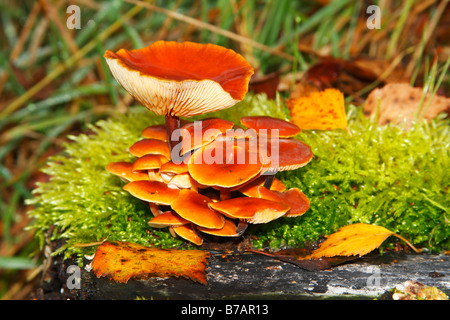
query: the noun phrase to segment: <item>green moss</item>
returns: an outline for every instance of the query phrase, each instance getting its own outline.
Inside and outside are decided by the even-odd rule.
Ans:
[[[360,222],[380,225],[407,238],[414,244],[438,251],[450,245],[450,229],[449,220],[450,196],[448,190],[450,183],[450,162],[449,154],[450,146],[449,123],[448,119],[438,119],[430,124],[424,123],[415,124],[409,132],[394,126],[378,126],[372,119],[367,119],[355,107],[350,107],[349,126],[352,136],[341,130],[319,132],[305,131],[297,137],[312,146],[315,157],[309,165],[294,171],[280,173],[279,176],[288,187],[298,187],[311,199],[311,209],[303,216],[291,220],[281,219],[265,226],[257,231],[258,246],[271,245],[300,246],[306,241],[315,241],[322,235],[332,233],[346,224]]]
[[[447,120],[437,120],[430,124],[420,123],[407,132],[395,127],[381,127],[363,116],[356,108],[350,106],[349,121],[352,137],[342,130],[322,132],[304,131],[297,137],[312,146],[315,156],[311,163],[298,170],[278,174],[288,187],[299,187],[311,199],[311,209],[301,217],[280,219],[271,223],[256,227],[251,231],[257,238],[253,245],[260,247],[301,246],[307,241],[317,240],[321,235],[328,234],[349,223],[363,222],[381,225],[410,239],[413,243],[439,250],[449,245],[450,230],[448,220],[450,199],[448,193],[449,179],[449,154],[450,138]],[[69,137],[72,141],[65,146],[65,152],[51,158],[43,171],[52,177],[49,182],[39,184],[30,202],[35,208],[29,212],[34,219],[32,227],[43,245],[45,233],[53,226],[52,240],[64,239],[66,244],[57,251],[67,257],[75,254],[79,256],[92,253],[95,247],[84,248],[73,245],[99,241],[106,239],[113,241],[130,241],[145,245],[160,246],[166,248],[179,246],[184,242],[171,237],[167,229],[153,229],[147,225],[151,213],[146,205],[122,190],[123,182],[105,170],[106,164],[113,161],[126,161],[134,159],[126,150],[140,137],[141,131],[147,126],[164,122],[163,118],[156,116],[142,107],[130,108],[129,112],[91,126],[93,133]],[[282,101],[271,101],[262,96],[248,95],[244,101],[229,109],[202,117],[218,116],[238,123],[240,117],[247,115],[269,115],[281,118],[288,117]]]

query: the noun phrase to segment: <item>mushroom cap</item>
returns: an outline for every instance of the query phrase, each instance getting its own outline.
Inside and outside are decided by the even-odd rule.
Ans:
[[[157,228],[162,228],[172,226],[179,226],[184,225],[189,223],[190,222],[185,219],[184,219],[177,214],[172,211],[166,211],[152,218],[148,223],[151,226]]]
[[[260,174],[263,165],[260,161],[257,153],[252,150],[248,140],[242,139],[240,140],[216,140],[207,145],[202,148],[195,151],[190,158],[188,166],[191,177],[199,183],[206,186],[226,188],[234,187],[245,183]]]
[[[241,124],[250,129],[254,129],[258,134],[269,136],[277,136],[282,138],[286,138],[294,136],[301,132],[301,129],[296,125],[287,121],[280,119],[267,116],[247,116],[240,119]],[[271,134],[276,132],[271,130],[277,130],[277,134]]]
[[[155,125],[147,127],[142,131],[142,135],[144,138],[155,139],[164,141],[168,142],[168,137],[167,128],[165,124],[161,124],[159,125]]]
[[[141,157],[147,154],[157,154],[165,156],[169,161],[171,157],[170,154],[170,150],[169,145],[165,142],[161,140],[155,139],[142,139],[133,144],[129,149],[131,154],[137,157]]]
[[[133,163],[132,170],[135,171],[149,170],[158,169],[160,168],[162,164],[166,163],[169,161],[164,155],[156,154],[146,154],[138,159]]]
[[[105,167],[107,171],[121,178],[125,181],[132,181],[149,180],[149,177],[147,173],[143,172],[134,172],[133,169],[133,163],[127,162],[113,162],[111,163],[110,163]]]
[[[174,161],[169,161],[161,166],[159,170],[159,172],[164,181],[169,181],[175,176],[179,174],[183,174],[188,172],[188,165],[183,162],[179,163],[180,164],[172,162]]]
[[[252,224],[266,223],[276,219],[284,215],[290,208],[287,204],[261,198],[245,197],[237,197],[239,198],[234,198],[217,202],[212,202],[208,205],[213,209],[223,214],[227,217],[234,219],[242,219]]]
[[[270,190],[263,186],[258,186],[258,197],[265,199],[282,202],[290,206],[290,210],[286,212],[285,217],[294,217],[299,216],[305,213],[310,207],[310,202],[306,195],[297,188],[292,188],[286,191],[282,192]]]
[[[134,181],[124,185],[123,189],[127,191],[135,197],[142,200],[156,203],[166,205],[171,205],[174,200],[179,194],[179,190],[170,188],[165,183],[158,181]]]
[[[259,153],[263,160],[265,166],[264,171],[269,173],[273,172],[290,170],[294,170],[303,166],[310,162],[313,156],[312,150],[310,146],[302,142],[295,139],[281,138],[272,138],[268,139],[262,138],[258,138],[259,147]]]
[[[181,156],[188,152],[211,142],[218,136],[233,128],[234,124],[233,122],[218,118],[212,118],[199,121],[195,121],[187,124],[181,127]]]
[[[121,49],[115,53],[107,50],[104,55],[112,73],[121,86],[126,90],[137,100],[150,110],[159,115],[183,116],[187,117],[208,112],[220,110],[231,106],[243,99],[248,90],[248,82],[254,71],[250,65],[243,57],[232,50],[212,44],[202,44],[190,42],[158,41],[148,46],[140,49],[129,50]]]
[[[236,237],[240,235],[237,233],[236,226],[234,222],[228,219],[225,219],[225,223],[223,227],[219,229],[211,229],[198,226],[197,229],[202,232],[205,233],[218,236],[227,237]]]
[[[244,185],[238,189],[237,190],[247,196],[252,197],[261,197],[259,187],[263,185],[266,179],[266,176],[261,176],[256,179]],[[286,188],[284,184],[279,179],[275,178],[274,178],[270,188],[270,190],[282,192],[286,190]]]
[[[181,189],[178,196],[171,204],[172,209],[183,218],[190,221],[195,224],[206,228],[219,229],[224,226],[225,220],[223,216],[217,212],[209,208],[208,204],[212,202],[212,200],[205,196],[188,189]]]
[[[170,227],[170,230],[173,230],[176,234],[182,238],[191,242],[198,246],[202,245],[203,241],[203,240],[197,233],[190,223],[185,225],[174,227]]]

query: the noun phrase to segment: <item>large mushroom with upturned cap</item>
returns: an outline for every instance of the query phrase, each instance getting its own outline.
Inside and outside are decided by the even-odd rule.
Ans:
[[[173,131],[179,128],[179,117],[188,117],[227,108],[232,106],[243,99],[248,90],[248,82],[254,71],[250,64],[239,54],[230,49],[211,44],[202,44],[190,42],[158,41],[144,48],[131,50],[121,49],[116,52],[107,50],[104,56],[114,77],[124,89],[147,108],[156,114],[165,116],[169,140],[172,148],[180,141],[172,136]]]

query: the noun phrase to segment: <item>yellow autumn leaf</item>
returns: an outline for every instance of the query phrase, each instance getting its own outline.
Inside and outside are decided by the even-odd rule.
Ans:
[[[360,256],[364,255],[379,247],[389,236],[395,236],[406,242],[415,252],[421,252],[402,237],[383,227],[369,224],[357,223],[340,228],[338,231],[328,236],[326,240],[322,243],[318,249],[314,250],[311,254],[298,259],[316,259],[324,257],[345,256],[359,255]]]
[[[336,89],[331,88],[323,91],[313,92],[310,95],[286,100],[286,103],[291,115],[291,121],[301,128],[303,130],[308,130],[315,129],[320,130],[343,129],[348,130],[347,119],[345,109],[344,96],[342,92]]]
[[[148,278],[153,276],[162,277],[172,276],[188,278],[206,285],[205,268],[206,261],[209,257],[209,253],[202,250],[185,250],[152,248],[128,242],[105,242],[97,248],[92,264],[92,271],[98,278],[104,276],[117,282],[126,283],[131,277],[140,278]]]

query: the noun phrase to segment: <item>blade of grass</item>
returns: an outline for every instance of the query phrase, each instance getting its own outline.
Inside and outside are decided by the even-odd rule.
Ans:
[[[97,39],[94,39],[79,50],[66,61],[62,64],[57,65],[48,75],[32,87],[24,94],[14,101],[3,110],[0,113],[0,118],[7,116],[19,108],[35,95],[37,93],[61,75],[63,72],[72,67],[83,57],[88,53],[95,48]],[[136,6],[123,15],[121,19],[116,21],[98,35],[98,38],[102,41],[108,37],[121,27],[123,23],[127,21],[143,9],[138,6]]]
[[[251,45],[258,49],[281,57],[284,59],[291,61],[294,60],[292,56],[276,49],[260,43],[250,38],[239,35],[235,33],[204,22],[194,18],[153,5],[142,1],[134,0],[123,0],[136,5],[137,6],[142,7],[162,13],[175,19],[181,21],[191,24],[201,29],[203,28],[241,43],[246,43]]]
[[[4,257],[0,256],[0,269],[12,269],[16,270],[21,269],[21,270],[26,269],[31,269],[35,267],[36,267],[36,263],[32,260],[28,258],[22,257]]]
[[[436,82],[437,72],[437,59],[431,69],[430,73],[427,78],[426,84],[425,84],[419,107],[415,117],[416,121],[422,112],[424,100],[429,92],[429,98],[426,106],[423,112],[424,115],[426,113],[440,86],[446,75],[450,65],[450,56],[449,56],[441,71],[439,78],[438,78]]]
[[[386,59],[391,59],[398,45],[399,38],[400,36],[412,6],[414,4],[414,0],[406,0],[405,4],[401,9],[401,14],[398,20],[395,28],[392,35],[391,36],[387,47],[386,54]]]
[[[300,27],[296,31],[295,33],[282,36],[278,42],[278,46],[282,46],[293,40],[294,37],[297,37],[311,30],[318,25],[323,22],[333,18],[337,14],[341,12],[349,3],[353,3],[349,0],[342,0],[338,1],[334,1],[329,3],[328,5],[324,6],[312,15],[307,18],[302,20],[303,21]]]

